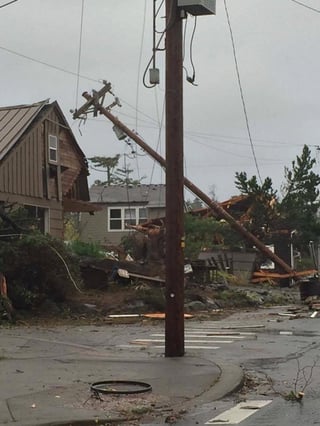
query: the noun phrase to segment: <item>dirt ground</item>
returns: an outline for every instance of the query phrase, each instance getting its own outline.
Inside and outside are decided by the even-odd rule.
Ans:
[[[75,322],[84,323],[104,324],[114,321],[109,315],[165,313],[165,288],[163,284],[132,283],[126,284],[115,282],[98,289],[84,289],[80,292],[75,292],[62,303],[56,303],[48,299],[36,309],[31,311],[16,311],[16,323],[33,325],[45,321],[56,325]],[[287,288],[283,289],[278,286],[264,285],[252,285],[242,286],[231,284],[219,284],[215,283],[201,284],[188,282],[184,290],[185,312],[198,318],[209,319],[220,319],[237,310],[253,310],[261,306],[283,305],[302,304],[297,288]],[[137,321],[137,317],[122,317],[117,320],[126,323]]]

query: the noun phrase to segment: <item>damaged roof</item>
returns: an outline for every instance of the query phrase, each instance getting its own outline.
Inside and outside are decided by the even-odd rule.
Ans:
[[[165,207],[165,184],[153,184],[149,185],[143,184],[139,185],[114,185],[110,186],[98,185],[93,185],[90,189],[90,201],[94,203],[115,204],[145,204],[149,207]]]
[[[245,195],[237,195],[239,196],[234,196],[227,200],[218,203],[222,208],[236,218],[238,218],[251,207],[252,203],[252,197]],[[202,207],[204,208],[195,209],[189,212],[193,215],[196,215],[204,217],[210,217],[212,216],[219,219],[218,215],[209,207]]]

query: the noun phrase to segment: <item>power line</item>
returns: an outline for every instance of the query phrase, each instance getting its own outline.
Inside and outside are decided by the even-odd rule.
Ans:
[[[6,7],[7,6],[13,3],[19,1],[17,0],[13,0],[5,4],[0,6],[0,8]]]
[[[101,80],[97,79],[94,79],[90,77],[82,75],[77,73],[52,64],[36,59],[24,54],[22,54],[13,50],[0,46],[0,50],[1,50],[5,51],[14,55],[31,61],[37,63],[41,64],[48,67],[70,75],[76,76],[85,79],[89,81],[101,83]]]
[[[250,129],[249,122],[246,105],[244,97],[240,75],[236,52],[234,38],[229,15],[226,0],[224,0],[224,3],[227,20],[231,39],[234,59],[236,68],[237,79],[238,81],[241,98],[246,124],[248,135],[254,160],[258,176],[261,184],[262,184],[262,180],[256,156],[252,138]]]
[[[308,5],[297,0],[290,0],[293,2],[301,6],[317,13],[320,13],[320,10],[312,7]]]
[[[80,21],[80,32],[79,41],[78,60],[77,75],[76,94],[76,109],[78,106],[78,100],[79,86],[80,74],[81,60],[82,44],[83,26],[84,8],[84,4],[85,0],[82,0],[81,14]]]

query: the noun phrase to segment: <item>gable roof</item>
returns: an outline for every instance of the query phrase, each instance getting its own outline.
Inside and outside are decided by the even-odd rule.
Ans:
[[[156,185],[154,184],[149,185],[143,184],[134,186],[126,185],[114,185],[110,186],[94,185],[89,189],[90,197],[90,201],[95,203],[114,204],[145,204],[149,207],[165,207],[165,185],[161,184]]]
[[[0,107],[0,161],[14,145],[43,108],[47,104],[49,100],[39,102],[29,105],[20,105],[8,107]]]

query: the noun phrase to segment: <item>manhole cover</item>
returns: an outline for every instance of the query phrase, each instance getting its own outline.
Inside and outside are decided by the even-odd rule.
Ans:
[[[91,384],[91,391],[106,394],[135,394],[147,392],[152,390],[151,385],[147,383],[136,381],[125,381],[117,380],[113,381],[102,381]]]

